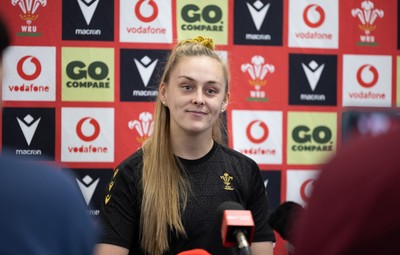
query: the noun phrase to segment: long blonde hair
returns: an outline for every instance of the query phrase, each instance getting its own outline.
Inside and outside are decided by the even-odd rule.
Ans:
[[[143,195],[141,207],[140,228],[140,242],[142,250],[151,255],[160,255],[169,249],[169,231],[173,231],[178,235],[186,235],[185,231],[181,218],[181,214],[185,208],[190,190],[190,185],[188,179],[176,159],[172,150],[170,132],[170,113],[168,108],[162,104],[159,97],[156,102],[154,122],[154,131],[152,135],[143,145],[143,174],[142,179]],[[229,75],[227,66],[214,50],[214,46],[212,39],[199,36],[193,39],[180,42],[172,51],[166,64],[160,84],[163,83],[168,84],[170,77],[170,73],[183,57],[204,56],[208,56],[219,61],[223,69],[226,83],[226,88],[225,92],[228,93]],[[216,142],[222,142],[222,121],[220,117],[214,125],[212,134],[213,138]]]

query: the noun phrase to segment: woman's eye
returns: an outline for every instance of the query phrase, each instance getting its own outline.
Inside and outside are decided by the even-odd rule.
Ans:
[[[214,94],[218,92],[214,89],[207,89],[207,93],[212,94]]]
[[[189,85],[184,85],[181,87],[185,90],[190,90],[191,88],[191,86]]]

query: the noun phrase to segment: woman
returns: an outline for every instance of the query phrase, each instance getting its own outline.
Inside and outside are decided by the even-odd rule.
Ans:
[[[256,226],[252,247],[253,254],[272,254],[273,231],[268,227],[268,216],[269,210],[263,182],[257,164],[247,157],[222,145],[221,130],[221,115],[226,110],[229,99],[229,76],[227,67],[215,52],[212,39],[199,36],[193,39],[180,42],[171,53],[163,74],[159,89],[159,94],[156,104],[153,134],[140,149],[125,160],[118,166],[107,190],[101,214],[104,233],[102,243],[97,245],[97,255],[112,254],[149,254],[153,255],[176,254],[182,251],[198,248],[203,249],[214,255],[227,254],[231,251],[222,246],[221,233],[216,214],[217,207],[225,201],[235,201],[252,211]]]

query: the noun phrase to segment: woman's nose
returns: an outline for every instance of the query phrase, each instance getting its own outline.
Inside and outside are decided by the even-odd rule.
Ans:
[[[201,91],[197,91],[195,94],[193,100],[192,98],[192,103],[196,105],[204,105],[204,99],[203,95]]]

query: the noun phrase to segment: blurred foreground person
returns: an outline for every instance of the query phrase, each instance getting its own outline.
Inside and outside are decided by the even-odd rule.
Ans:
[[[400,208],[397,204],[400,200],[400,156],[399,152],[400,136],[400,129],[372,138],[359,140],[346,146],[326,165],[314,187],[313,194],[307,207],[301,218],[295,237],[295,255],[333,255],[398,254],[400,239]]]
[[[0,155],[0,201],[1,205],[0,216],[0,229],[1,233],[0,244],[0,254],[13,255],[91,255],[96,241],[96,237],[93,224],[86,212],[86,207],[80,192],[70,176],[63,173],[58,169],[35,162],[26,162],[7,153],[7,148],[2,148],[2,155]],[[9,37],[4,23],[0,19],[0,70],[2,66],[2,52],[9,44]],[[0,71],[0,82],[2,80]]]
[[[18,161],[10,156],[3,150],[0,160],[0,199],[1,203],[0,218],[1,233],[0,244],[0,254],[15,255],[27,254],[32,255],[91,255],[96,239],[93,225],[86,212],[83,199],[72,179],[65,175],[57,169],[37,163]]]

